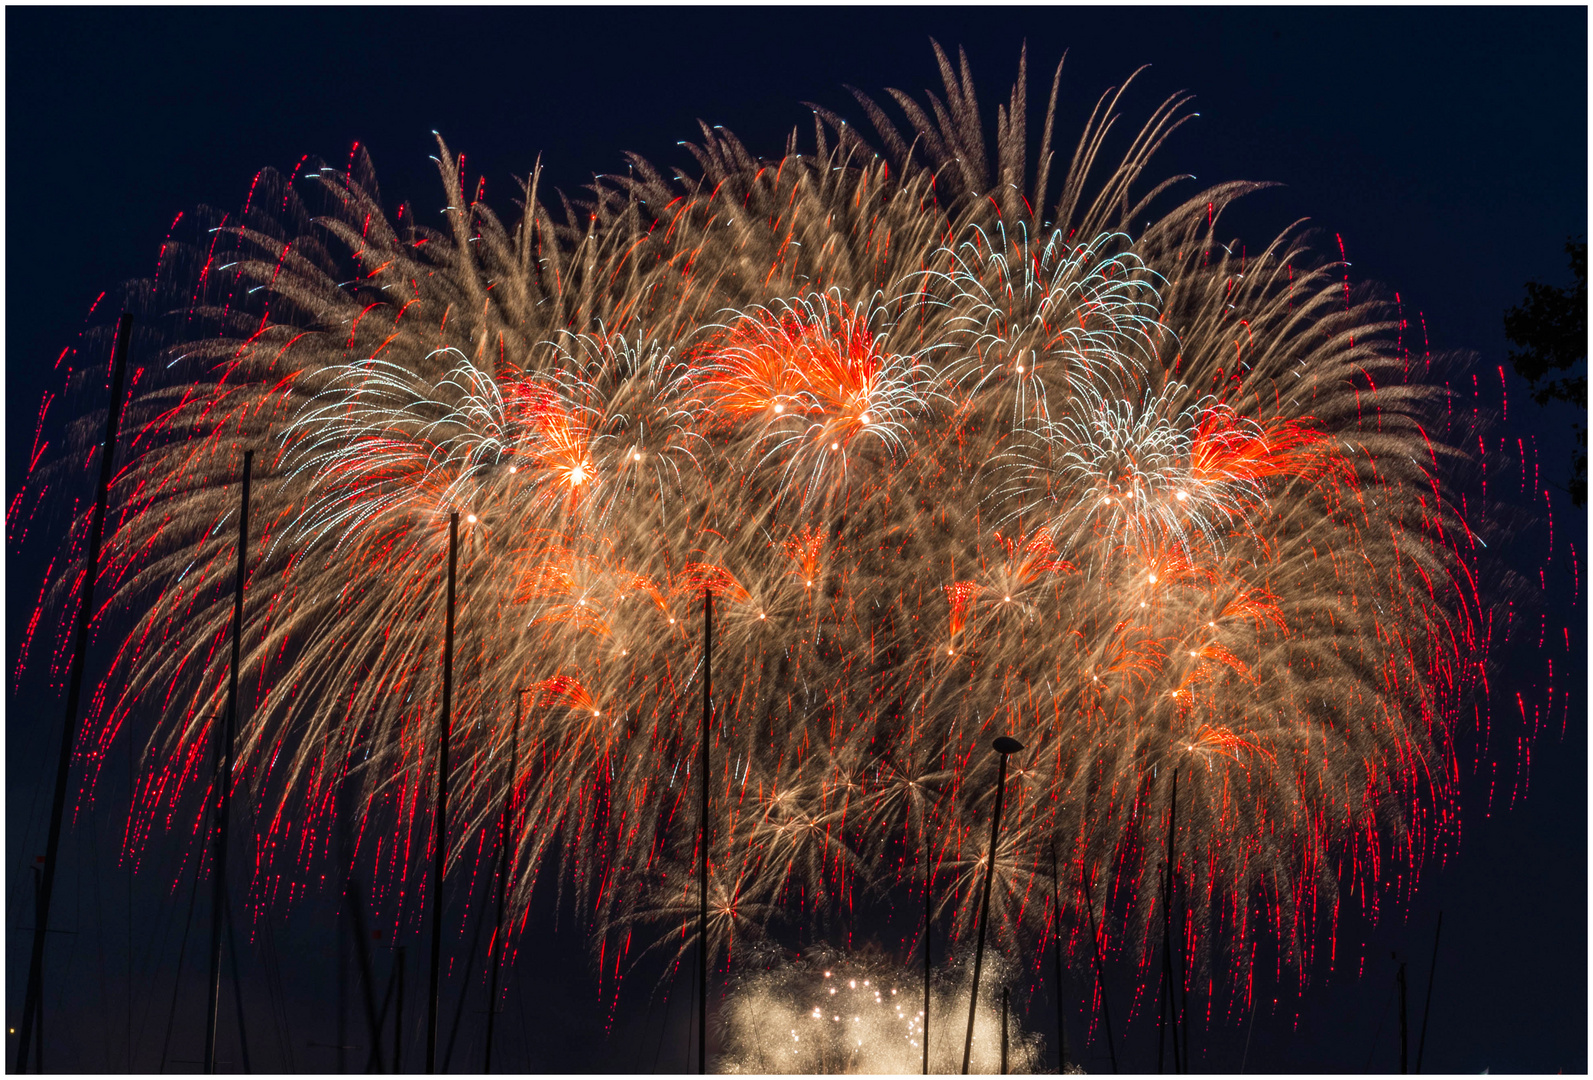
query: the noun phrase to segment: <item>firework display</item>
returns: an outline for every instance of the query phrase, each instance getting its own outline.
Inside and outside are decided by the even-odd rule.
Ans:
[[[998,952],[1049,934],[1055,847],[1068,951],[1081,972],[1092,963],[1083,895],[1102,917],[1102,947],[1147,971],[1162,935],[1163,851],[1172,850],[1191,985],[1244,985],[1261,939],[1289,970],[1308,971],[1346,900],[1371,908],[1455,828],[1456,722],[1473,707],[1500,625],[1480,584],[1482,509],[1459,495],[1471,467],[1473,415],[1410,348],[1399,309],[1361,294],[1294,229],[1259,248],[1219,242],[1221,215],[1252,183],[1193,190],[1142,181],[1150,157],[1186,116],[1183,98],[1166,101],[1108,163],[1117,95],[1103,97],[1068,159],[1053,150],[1056,81],[1034,155],[1021,77],[987,150],[969,73],[942,56],[943,96],[895,96],[906,126],[861,96],[874,137],[820,109],[809,148],[760,159],[726,131],[703,127],[695,173],[666,176],[639,159],[554,213],[537,170],[516,194],[523,216],[505,223],[441,142],[442,229],[383,206],[366,158],[258,175],[240,212],[189,214],[129,302],[141,315],[124,457],[115,478],[97,625],[115,648],[79,745],[88,781],[137,714],[141,768],[125,841],[131,858],[162,831],[199,835],[214,738],[225,710],[239,468],[256,453],[233,792],[252,832],[238,856],[256,911],[291,903],[332,849],[343,812],[383,926],[417,927],[428,889],[450,513],[460,514],[447,847],[450,876],[492,875],[504,799],[513,796],[508,902],[518,929],[537,888],[559,890],[588,916],[605,978],[649,951],[685,952],[695,941],[702,596],[715,597],[708,946],[718,967],[767,933],[831,933],[867,898],[918,896],[927,863],[942,924],[959,940],[972,925],[998,765],[990,739],[1014,734],[989,927]],[[12,525],[82,469],[77,458],[44,456]],[[54,565],[40,610],[61,609],[82,585],[67,550]],[[22,662],[48,662],[51,646],[34,621]]]
[[[729,1073],[863,1073],[904,1075],[919,1073],[925,1035],[930,1038],[929,1071],[950,1075],[960,1072],[963,1046],[960,1016],[966,1011],[970,988],[966,970],[945,973],[932,992],[934,1014],[957,1017],[957,1024],[932,1024],[925,1032],[922,991],[892,957],[841,954],[821,946],[795,962],[760,965],[734,981],[723,1017],[725,1037],[717,1070]],[[1001,982],[1016,975],[1010,970],[989,972],[994,978],[982,983],[970,1071],[989,1075],[1000,1070]],[[1034,1072],[1040,1060],[1040,1040],[1009,1019],[1008,1055],[1011,1072]]]

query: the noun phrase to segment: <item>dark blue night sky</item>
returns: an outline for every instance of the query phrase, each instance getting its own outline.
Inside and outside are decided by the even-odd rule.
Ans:
[[[663,165],[691,163],[676,142],[694,138],[699,120],[731,129],[755,154],[778,155],[793,127],[812,137],[807,101],[865,121],[846,89],[938,88],[930,40],[965,48],[992,127],[1027,41],[1032,103],[1066,51],[1058,143],[1068,145],[1101,92],[1147,64],[1122,106],[1131,127],[1172,92],[1190,90],[1201,117],[1178,131],[1150,172],[1278,182],[1231,214],[1230,230],[1256,244],[1304,216],[1322,230],[1317,247],[1344,245],[1354,281],[1379,281],[1423,317],[1434,351],[1469,350],[1478,376],[1497,383],[1507,350],[1501,319],[1530,279],[1569,283],[1564,243],[1587,225],[1587,9],[857,9],[7,9],[7,501],[23,482],[39,399],[98,293],[151,272],[171,219],[196,205],[237,206],[262,165],[288,170],[306,153],[340,163],[355,140],[369,148],[386,202],[438,209],[433,129],[487,178],[487,199],[508,215],[511,181],[542,159],[547,182],[574,193],[592,172],[621,171],[628,150]],[[1217,1019],[1193,1038],[1197,1071],[1395,1071],[1399,1065],[1392,951],[1410,962],[1413,1051],[1438,911],[1444,924],[1423,1067],[1429,1072],[1588,1071],[1586,612],[1566,557],[1549,568],[1542,599],[1549,627],[1569,626],[1568,711],[1531,745],[1530,789],[1511,806],[1481,779],[1465,781],[1464,837],[1445,865],[1428,867],[1415,904],[1369,927],[1353,914],[1342,921],[1338,968],[1299,996],[1270,985],[1253,1025]],[[108,783],[103,812],[86,816],[64,841],[46,1007],[49,1070],[123,1071],[131,1006],[136,1070],[159,1067],[189,892],[172,852],[154,852],[134,885],[115,864],[120,788]],[[515,971],[498,1055],[504,1069],[538,1071],[684,1071],[688,994],[623,994],[610,1034],[576,922],[544,902]],[[335,1070],[336,940],[329,910],[310,904],[275,929],[271,965],[241,941],[254,1070]],[[32,918],[30,865],[41,850],[62,704],[35,671],[7,686],[7,1021],[18,1024]],[[1535,406],[1512,373],[1508,431],[1536,441],[1551,485],[1567,480],[1572,414]],[[196,913],[168,1057],[170,1071],[197,1071],[204,919]],[[7,545],[7,670],[11,672],[48,552]],[[1555,491],[1556,550],[1586,559],[1586,515]],[[454,1072],[477,1069],[484,1001],[465,1002]],[[1154,1068],[1154,1011],[1117,1038],[1131,1068]],[[1513,702],[1516,672],[1533,671],[1530,642],[1502,653],[1495,702]],[[424,950],[410,948],[411,1018],[419,1022]],[[1049,988],[1032,1000],[1032,1026],[1050,1032]],[[352,990],[346,1041],[362,1044],[361,1008]],[[391,953],[378,947],[373,963],[384,988]],[[1106,1072],[1104,1048],[1094,1048],[1085,1067]],[[1084,1029],[1082,989],[1074,1002],[1077,1040]],[[1490,749],[1514,769],[1514,747]],[[134,991],[127,982],[131,913]],[[1128,1006],[1125,969],[1114,992]],[[234,1041],[221,1055],[240,1068]]]

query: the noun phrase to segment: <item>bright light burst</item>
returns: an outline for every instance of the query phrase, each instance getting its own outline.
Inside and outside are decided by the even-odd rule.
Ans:
[[[1027,165],[1021,79],[990,166],[968,75],[944,62],[947,104],[927,115],[905,98],[907,133],[865,98],[881,147],[820,111],[812,151],[759,160],[723,131],[704,131],[697,175],[671,181],[640,160],[556,224],[532,174],[511,227],[464,189],[464,160],[439,147],[445,228],[383,210],[366,162],[259,175],[241,214],[218,215],[167,249],[156,284],[134,292],[146,318],[107,546],[101,631],[117,648],[81,747],[91,779],[129,716],[154,717],[126,841],[134,853],[158,830],[193,828],[225,691],[238,469],[244,447],[258,452],[236,784],[256,823],[251,902],[290,902],[329,847],[341,787],[358,790],[357,847],[383,920],[398,927],[419,919],[434,775],[448,514],[461,514],[450,858],[486,868],[516,744],[513,899],[520,914],[546,874],[590,913],[606,977],[649,947],[683,951],[694,939],[701,596],[716,595],[710,898],[716,958],[780,926],[824,930],[864,894],[905,895],[928,852],[959,935],[970,921],[994,779],[993,734],[1017,734],[991,928],[1002,949],[1045,929],[1053,844],[1069,912],[1091,891],[1110,952],[1144,965],[1159,935],[1158,893],[1173,776],[1180,776],[1175,852],[1199,979],[1244,985],[1260,938],[1303,974],[1349,898],[1370,908],[1455,832],[1455,723],[1470,713],[1506,618],[1479,575],[1486,522],[1471,483],[1474,407],[1437,385],[1393,306],[1359,297],[1291,231],[1256,252],[1218,242],[1220,212],[1251,185],[1225,184],[1171,204],[1167,185],[1137,193],[1149,154],[1185,116],[1177,99],[1156,110],[1115,170],[1093,169],[1117,99],[1103,100],[1058,191],[1048,145]],[[67,611],[79,564],[63,556],[40,610]],[[63,455],[34,471],[35,500],[79,479]],[[1089,947],[1071,914],[1073,960],[1088,963]]]
[[[925,1030],[923,984],[919,975],[877,955],[844,955],[819,947],[795,962],[778,962],[735,977],[722,1012],[723,1037],[716,1069],[728,1073],[786,1073],[917,1074],[922,1067]],[[939,973],[930,987],[929,1064],[932,1074],[960,1073],[966,1028],[970,971],[960,967]],[[998,1074],[1001,1062],[1001,985],[1013,975],[1006,964],[984,972],[970,1055],[971,1073]],[[1022,1030],[1014,1005],[1008,1019],[1008,1062],[1011,1073],[1036,1072],[1041,1058],[1040,1038]]]

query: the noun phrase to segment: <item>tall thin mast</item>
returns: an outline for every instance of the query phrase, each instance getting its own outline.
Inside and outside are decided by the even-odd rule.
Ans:
[[[930,984],[931,978],[930,934],[932,910],[932,865],[928,829],[926,820],[923,841],[924,877],[923,997],[922,1045],[922,1075],[929,1075]]]
[[[483,1073],[491,1074],[492,1052],[499,993],[501,961],[505,946],[503,939],[506,892],[510,868],[510,854],[515,787],[517,771],[518,736],[521,724],[524,690],[517,690],[514,726],[511,737],[511,755],[502,811],[496,921],[491,985]]]
[[[1430,1009],[1434,978],[1436,969],[1436,962],[1442,927],[1442,911],[1439,911],[1432,958],[1430,962],[1429,979],[1425,998],[1423,1019],[1418,1044],[1418,1051],[1415,1070],[1417,1074],[1421,1074],[1425,1043],[1425,1039],[1430,1013]]]
[[[701,732],[701,819],[700,836],[701,856],[699,880],[700,905],[699,920],[699,1074],[707,1074],[707,1019],[708,938],[707,899],[708,880],[709,740],[712,685],[711,680],[712,630],[712,594],[710,589],[704,588],[704,684]]]
[[[1000,1074],[1005,1075],[1008,1071],[1009,1035],[1008,1029],[1009,1023],[1009,1006],[1010,988],[1003,986],[1002,999],[1000,1051]]]
[[[1066,1073],[1065,1015],[1062,946],[1062,940],[1060,935],[1061,911],[1059,897],[1059,878],[1058,863],[1054,839],[1051,845],[1051,858],[1053,865],[1053,934],[1055,950],[1056,1005],[1058,1038],[1058,1073]]]
[[[47,837],[44,866],[39,888],[32,948],[19,1037],[16,1072],[26,1072],[37,1013],[42,1009],[44,952],[72,755],[75,744],[83,672],[91,622],[104,524],[121,410],[132,315],[125,312],[120,318],[113,354],[111,393],[96,502],[90,521],[89,543],[76,636],[76,643],[67,682],[68,690],[52,808]]]
[[[1081,864],[1080,881],[1090,928],[1097,989],[1100,995],[1103,1030],[1105,1034],[1114,1075],[1118,1072],[1117,1060],[1115,1054],[1115,1046],[1112,1036],[1102,960],[1100,952],[1099,935],[1093,911],[1093,903],[1090,896],[1089,886]]]
[[[237,717],[237,691],[243,623],[243,608],[249,532],[249,516],[253,450],[246,450],[243,457],[231,650],[227,705],[216,745],[214,781],[217,791],[213,839],[213,878],[211,944],[204,1064],[206,1073],[216,1072],[216,1040],[219,1006],[223,929],[227,914],[226,874],[233,764],[232,759]]]
[[[1174,1073],[1182,1072],[1179,1044],[1179,1029],[1174,966],[1172,956],[1171,910],[1173,895],[1173,869],[1178,773],[1175,769],[1172,777],[1163,885],[1163,918],[1164,940],[1162,974],[1165,990],[1158,1027],[1158,1069],[1160,1073],[1166,1040],[1164,1036],[1167,1028],[1171,1028]]]
[[[1008,758],[1010,754],[1023,749],[1022,744],[1004,735],[994,740],[992,746],[1000,755],[1000,767],[995,805],[992,817],[991,837],[987,859],[987,869],[979,917],[968,1021],[962,1069],[964,1076],[969,1073],[980,976],[982,967],[984,944],[988,922],[989,902],[995,867]]]
[[[439,747],[437,785],[437,802],[434,825],[434,860],[432,880],[433,919],[431,940],[427,1030],[426,1073],[435,1073],[438,1011],[438,996],[443,916],[442,889],[445,867],[447,836],[448,757],[451,714],[458,524],[459,514],[450,512],[442,707],[439,725]]]
[[[1399,996],[1400,1046],[1400,1074],[1408,1074],[1408,1024],[1406,962],[1400,962],[1397,977]]]
[[[402,1066],[405,972],[407,964],[406,946],[395,946],[396,982],[395,1018],[393,1038],[393,1046],[394,1074],[403,1072]]]

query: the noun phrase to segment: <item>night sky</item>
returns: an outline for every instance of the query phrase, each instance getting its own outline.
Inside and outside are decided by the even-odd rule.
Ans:
[[[699,120],[731,129],[753,152],[775,157],[794,126],[811,141],[810,101],[868,125],[845,88],[939,90],[930,41],[966,49],[990,124],[1029,45],[1031,112],[1039,111],[1056,60],[1067,52],[1057,143],[1069,146],[1099,94],[1147,64],[1121,107],[1129,129],[1172,92],[1192,90],[1200,117],[1178,131],[1149,172],[1278,182],[1231,213],[1230,232],[1255,245],[1308,216],[1325,251],[1342,239],[1354,282],[1379,281],[1423,317],[1434,351],[1471,351],[1478,376],[1497,384],[1508,346],[1500,322],[1529,279],[1568,284],[1565,240],[1587,228],[1587,14],[1585,9],[858,9],[128,10],[7,8],[7,501],[23,479],[39,399],[98,294],[151,271],[173,217],[200,204],[236,208],[262,165],[288,170],[306,153],[342,163],[355,140],[369,148],[386,203],[409,200],[422,215],[441,208],[432,130],[487,179],[487,201],[509,217],[512,182],[542,158],[547,183],[574,194],[592,173],[623,170],[625,152],[683,167]],[[1197,1071],[1397,1071],[1393,951],[1410,963],[1413,1056],[1438,912],[1443,918],[1425,1072],[1588,1071],[1586,616],[1564,551],[1586,560],[1586,515],[1555,491],[1556,554],[1541,595],[1549,627],[1569,626],[1570,706],[1531,746],[1530,786],[1515,802],[1468,775],[1463,785],[1463,839],[1445,865],[1427,866],[1415,904],[1369,926],[1352,913],[1342,921],[1336,970],[1319,969],[1303,997],[1269,983],[1253,1021],[1216,1019],[1193,1035]],[[130,1058],[138,1072],[159,1067],[191,882],[176,883],[175,852],[156,848],[134,880],[115,863],[125,786],[113,778],[64,841],[47,972],[46,1067],[53,1070],[124,1070]],[[497,1055],[502,1068],[538,1071],[684,1071],[689,983],[648,998],[659,973],[638,973],[622,992],[609,1035],[578,922],[544,896],[514,974]],[[7,545],[7,1021],[19,1023],[32,917],[30,864],[43,849],[62,698],[33,672],[10,676],[48,552]],[[329,905],[312,903],[277,919],[271,961],[240,939],[251,1061],[256,1071],[336,1069],[336,933]],[[206,923],[202,893],[186,951],[167,1069],[197,1071]],[[1550,483],[1566,482],[1572,413],[1535,407],[1512,373],[1507,432],[1536,441]],[[1154,1069],[1154,1011],[1123,1034],[1128,971],[1107,971],[1126,1066]],[[465,1001],[453,1070],[479,1069],[484,994]],[[1494,709],[1514,701],[1513,671],[1534,671],[1529,641],[1500,654]],[[418,1031],[423,1014],[424,949],[411,942],[407,1018]],[[365,1066],[359,996],[349,990],[349,1069]],[[1050,1036],[1049,986],[1020,1006]],[[224,1002],[224,1067],[240,1068],[230,1004]],[[1083,986],[1073,993],[1070,1044],[1085,1030]],[[1488,752],[1514,777],[1519,752],[1496,744]],[[384,990],[392,953],[379,946],[371,963]],[[1108,1070],[1102,1045],[1084,1053],[1090,1072]],[[410,1040],[404,1064],[419,1066],[421,1042]],[[464,978],[443,999],[449,1023]],[[286,1008],[267,1008],[272,982]]]

